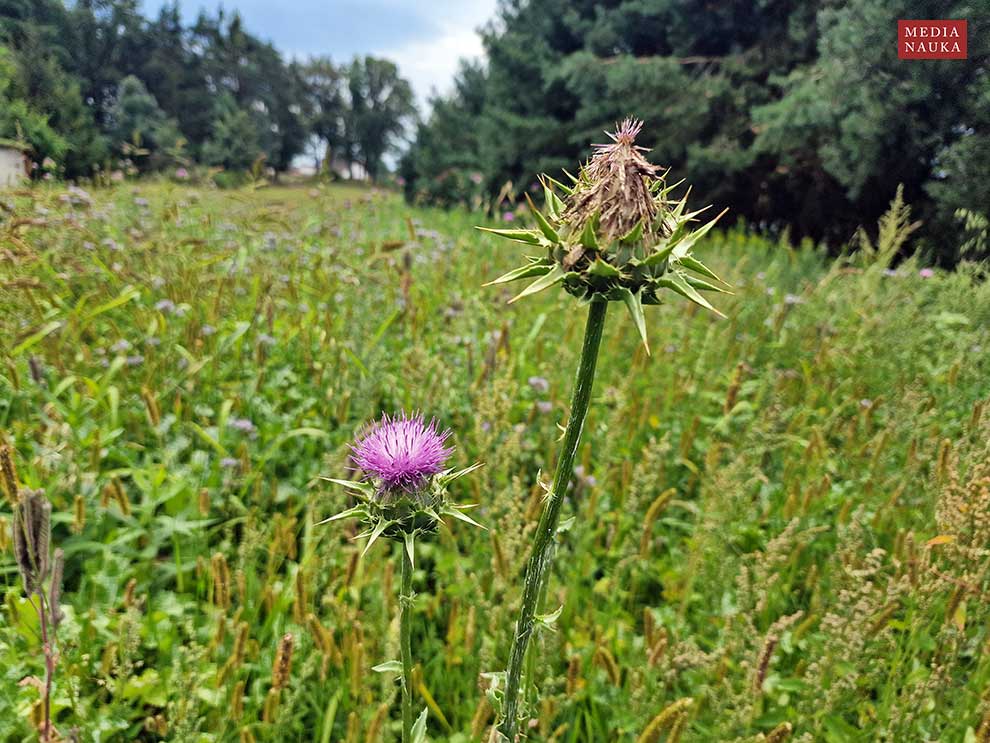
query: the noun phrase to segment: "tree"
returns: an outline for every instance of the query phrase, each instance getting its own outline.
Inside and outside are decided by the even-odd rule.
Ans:
[[[411,85],[400,77],[396,65],[387,60],[366,56],[355,58],[348,70],[348,88],[350,99],[350,110],[347,119],[350,140],[354,143],[357,153],[369,176],[374,180],[380,175],[384,155],[393,150],[416,113]]]
[[[180,135],[176,123],[167,117],[142,82],[134,76],[127,76],[120,83],[108,122],[114,145],[128,150],[132,144],[147,154],[138,158],[138,166],[144,169],[161,165],[165,159],[166,149],[174,149],[180,139]]]
[[[322,144],[322,167],[327,168],[337,149],[344,147],[346,140],[346,128],[347,106],[345,101],[346,81],[345,73],[333,63],[329,57],[313,57],[301,67],[301,74],[304,86],[307,117],[307,124],[314,137]]]
[[[262,152],[258,140],[257,128],[249,113],[239,108],[233,97],[228,93],[217,99],[212,135],[202,146],[203,160],[208,164],[221,166],[229,170],[241,171],[249,169]]]

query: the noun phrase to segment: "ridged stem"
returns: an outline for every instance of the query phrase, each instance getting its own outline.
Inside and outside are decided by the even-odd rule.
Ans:
[[[575,380],[569,416],[563,440],[563,447],[557,462],[554,478],[535,535],[525,574],[523,598],[510,653],[506,679],[503,715],[500,730],[510,741],[514,741],[517,729],[520,685],[525,656],[534,627],[535,616],[547,573],[552,562],[555,537],[557,531],[562,503],[573,473],[573,466],[589,405],[608,302],[597,301],[590,304],[580,361]]]
[[[411,621],[413,594],[412,587],[413,564],[404,545],[400,545],[402,563],[401,568],[401,584],[399,598],[400,624],[400,648],[402,671],[402,743],[410,743],[412,739],[413,716],[412,699],[412,686],[413,664],[411,648]]]

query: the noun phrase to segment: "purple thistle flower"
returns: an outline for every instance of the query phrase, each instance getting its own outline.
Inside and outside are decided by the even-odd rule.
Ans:
[[[353,445],[351,459],[357,467],[380,481],[383,490],[414,490],[422,485],[427,478],[442,471],[454,449],[444,446],[451,433],[449,429],[440,431],[434,418],[427,424],[421,414],[410,416],[404,413],[391,417],[386,414],[364,435]]]

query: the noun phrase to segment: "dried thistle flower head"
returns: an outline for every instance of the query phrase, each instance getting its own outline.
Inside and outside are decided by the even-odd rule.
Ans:
[[[558,284],[581,301],[622,301],[626,305],[649,352],[643,305],[661,303],[662,289],[668,289],[720,315],[701,292],[728,293],[723,281],[692,254],[692,249],[725,212],[695,230],[691,226],[705,209],[687,212],[686,196],[674,200],[670,193],[680,184],[666,185],[665,172],[645,158],[646,149],[634,144],[643,122],[627,119],[608,135],[612,141],[595,146],[595,152],[568,187],[546,176],[541,178],[545,197],[545,214],[530,203],[538,227],[531,229],[482,229],[505,238],[541,249],[540,254],[529,256],[526,264],[488,283],[499,284],[525,278],[537,278],[511,302]]]
[[[38,590],[48,576],[50,566],[51,504],[45,496],[43,491],[22,490],[20,499],[14,511],[14,540],[15,556],[27,593]]]
[[[440,429],[434,419],[427,423],[422,415],[401,413],[395,416],[384,415],[367,430],[352,446],[351,461],[365,476],[359,481],[323,478],[344,486],[359,500],[357,505],[328,519],[324,523],[352,516],[361,518],[368,526],[368,531],[360,536],[369,536],[365,551],[380,537],[404,541],[412,558],[412,544],[416,535],[436,533],[445,515],[479,526],[476,522],[463,512],[473,506],[452,504],[448,500],[447,487],[452,481],[477,469],[480,463],[461,470],[444,469],[454,450],[446,445],[452,432]]]

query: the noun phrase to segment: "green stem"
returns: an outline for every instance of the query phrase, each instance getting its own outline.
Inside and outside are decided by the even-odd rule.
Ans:
[[[400,647],[402,670],[402,743],[409,743],[412,739],[413,716],[412,701],[412,686],[413,664],[411,648],[411,620],[413,595],[412,587],[413,566],[407,550],[404,545],[400,544],[400,550],[402,558],[401,575],[401,585],[399,599],[400,623]]]
[[[552,561],[554,543],[564,496],[573,473],[573,465],[579,444],[589,404],[608,302],[597,301],[590,304],[579,367],[576,375],[568,421],[552,484],[536,532],[526,570],[522,603],[509,658],[501,732],[511,741],[515,740],[519,702],[519,691],[523,666],[529,641],[533,631],[535,615],[546,576]]]

